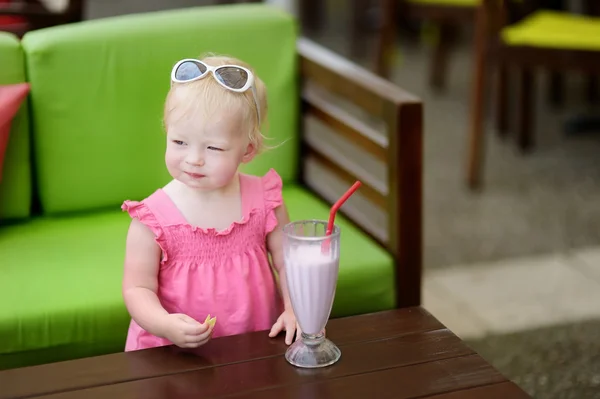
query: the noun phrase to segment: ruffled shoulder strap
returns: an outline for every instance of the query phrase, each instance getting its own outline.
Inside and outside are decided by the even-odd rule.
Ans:
[[[278,223],[275,213],[276,208],[283,204],[282,188],[283,186],[282,180],[278,173],[274,169],[270,169],[261,179],[263,190],[264,203],[266,215],[265,229],[267,234],[274,230]]]
[[[166,239],[163,231],[164,221],[163,213],[160,206],[160,198],[157,191],[153,194],[142,201],[136,201],[128,200],[124,201],[121,207],[122,210],[127,212],[133,218],[137,219],[154,233],[156,242],[161,248],[163,252],[163,262],[166,261]]]
[[[123,211],[127,211],[132,218],[136,218],[143,223],[149,225],[149,227],[161,227],[164,223],[164,212],[161,211],[159,192],[158,190],[148,197],[141,201],[135,201],[127,200],[122,204],[121,208]]]

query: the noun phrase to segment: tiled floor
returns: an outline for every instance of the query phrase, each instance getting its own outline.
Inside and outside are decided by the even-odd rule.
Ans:
[[[585,250],[578,251],[573,254],[573,261],[574,267],[580,271],[588,278],[593,280],[598,283],[600,283],[600,247],[596,247]],[[597,304],[600,306],[600,303]]]
[[[492,335],[482,339],[468,339],[467,344],[491,362],[501,372],[520,386],[534,398],[538,399],[600,399],[600,342],[597,338],[600,330],[600,319],[564,324],[507,334]]]
[[[424,290],[424,306],[459,336],[470,339],[482,337],[489,334],[508,333],[567,323],[572,323],[595,318],[600,319],[600,247],[574,251],[566,255],[562,254],[510,259],[491,263],[475,268],[471,265],[436,269],[426,272]]]

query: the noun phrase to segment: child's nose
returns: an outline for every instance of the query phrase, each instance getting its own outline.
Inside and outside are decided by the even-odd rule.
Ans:
[[[204,157],[199,152],[197,153],[193,152],[195,153],[190,153],[186,158],[186,162],[191,165],[199,166],[203,166],[205,162],[204,161]]]

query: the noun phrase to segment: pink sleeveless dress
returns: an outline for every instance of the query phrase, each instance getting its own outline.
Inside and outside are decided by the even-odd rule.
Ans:
[[[158,277],[158,297],[163,307],[170,313],[184,313],[202,323],[208,314],[218,317],[212,338],[270,329],[284,308],[267,255],[266,237],[278,224],[273,210],[282,204],[282,181],[278,174],[272,169],[263,177],[240,174],[240,186],[243,218],[225,230],[205,229],[189,225],[164,190],[159,189],[142,201],[125,201],[121,208],[152,230],[162,251],[162,257]],[[124,351],[136,350],[173,344],[168,340],[154,336],[142,329],[135,321],[131,319]]]

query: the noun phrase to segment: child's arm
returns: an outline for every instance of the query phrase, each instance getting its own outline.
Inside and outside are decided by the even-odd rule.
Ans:
[[[169,314],[162,306],[157,296],[158,282],[157,278],[161,254],[161,249],[155,241],[153,232],[135,218],[131,222],[127,237],[123,284],[123,295],[126,306],[131,316],[141,328],[153,335],[168,339],[175,344],[182,347],[196,347],[202,345],[209,339],[213,328],[205,323],[200,323],[187,315],[179,314]]]
[[[290,299],[287,284],[284,264],[283,241],[283,227],[290,221],[286,206],[283,204],[275,209],[275,214],[278,221],[278,226],[267,236],[267,248],[271,255],[274,268],[278,271],[279,281],[284,304],[284,311],[272,328],[268,336],[273,337],[283,330],[287,331],[285,341],[289,346],[292,342],[295,331],[298,338],[300,331],[297,325]]]
[[[292,306],[290,301],[286,279],[284,263],[283,242],[283,227],[290,221],[286,206],[283,204],[276,208],[275,212],[278,222],[277,227],[267,236],[267,247],[271,255],[274,268],[276,269],[278,274],[284,303],[285,310],[291,310]]]
[[[143,329],[156,336],[162,336],[161,329],[161,322],[168,313],[162,306],[156,294],[157,290],[157,277],[161,254],[161,249],[155,241],[153,232],[136,219],[132,219],[127,237],[123,284],[123,295],[126,306],[131,316]]]

